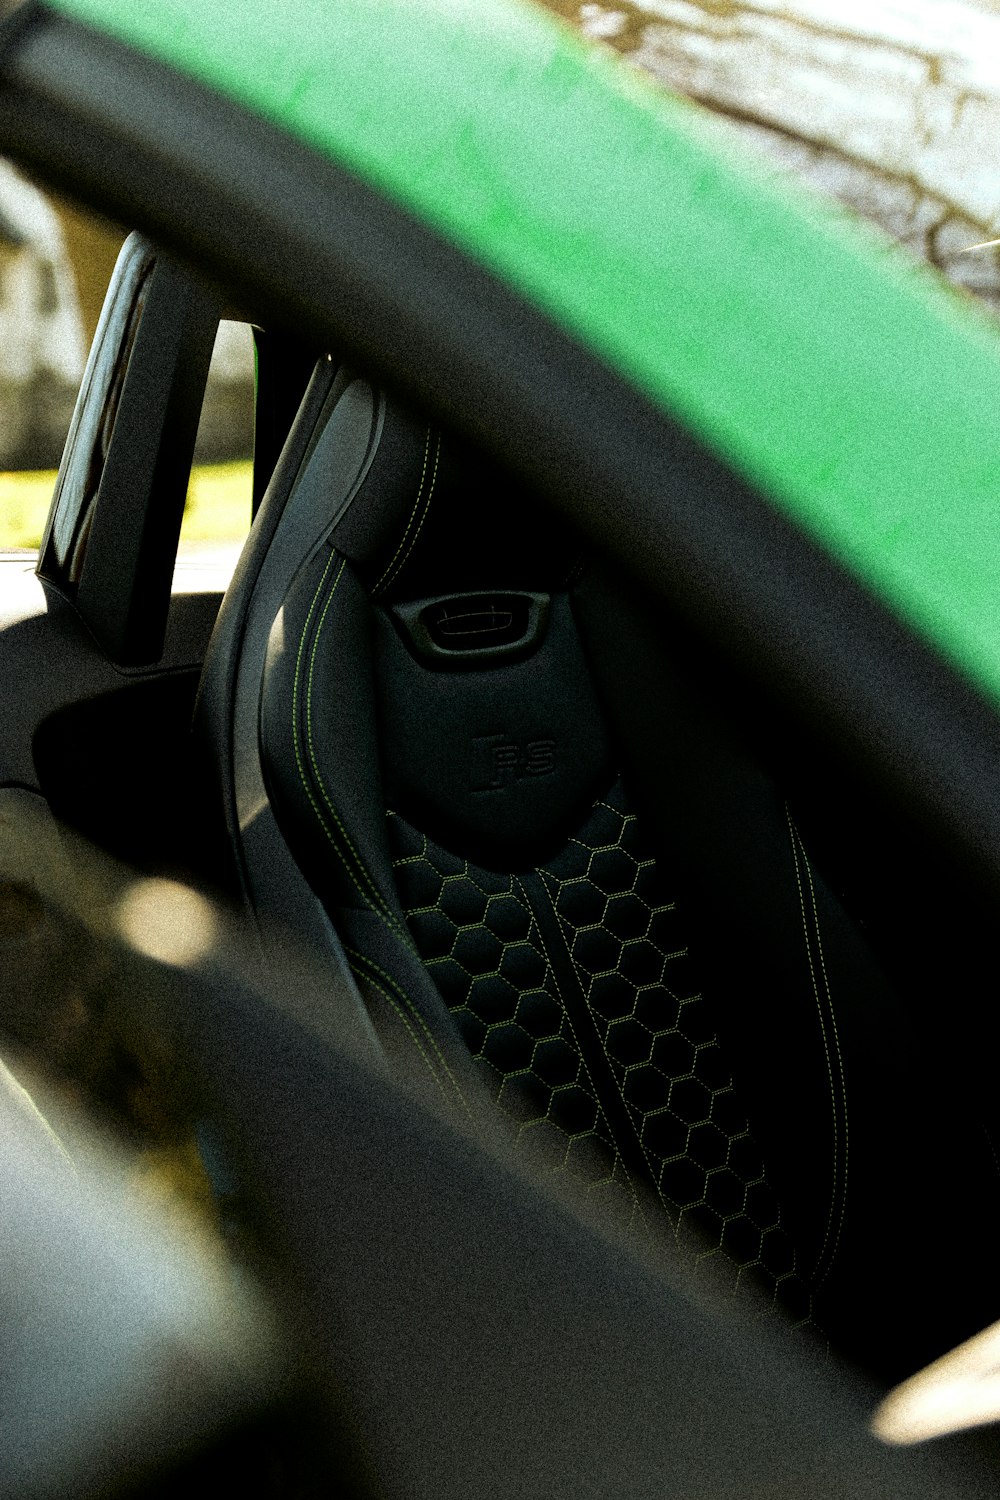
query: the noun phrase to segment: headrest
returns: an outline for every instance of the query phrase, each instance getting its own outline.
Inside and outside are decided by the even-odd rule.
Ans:
[[[576,565],[578,548],[554,515],[501,468],[407,411],[363,380],[353,378],[346,386],[328,420],[354,433],[368,429],[368,448],[352,498],[334,527],[331,538],[336,549],[350,559],[369,594],[386,603],[461,590],[499,589],[556,592],[565,587]]]

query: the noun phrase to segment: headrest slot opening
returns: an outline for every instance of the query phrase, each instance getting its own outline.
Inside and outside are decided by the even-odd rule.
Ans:
[[[550,603],[548,594],[491,591],[448,595],[393,605],[390,612],[411,653],[423,664],[440,669],[485,667],[496,661],[510,662],[531,655],[544,638]]]

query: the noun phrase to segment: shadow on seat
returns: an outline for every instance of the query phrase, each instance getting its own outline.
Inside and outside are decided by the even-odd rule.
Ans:
[[[813,865],[785,797],[752,750],[758,706],[704,648],[638,598],[631,582],[585,549],[533,494],[369,385],[324,361],[314,379],[217,626],[202,689],[198,728],[212,747],[235,862],[249,904],[280,916],[327,950],[356,995],[358,1024],[392,1069],[435,1107],[495,1123],[536,1165],[595,1202],[620,1227],[708,1269],[714,1285],[764,1296],[794,1325],[819,1329],[839,1353],[886,1380],[903,1375],[1000,1315],[989,1246],[999,1180],[989,1141],[859,929]],[[944,1202],[963,1203],[960,1231]]]

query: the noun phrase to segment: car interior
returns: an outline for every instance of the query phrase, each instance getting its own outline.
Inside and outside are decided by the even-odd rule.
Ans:
[[[693,627],[498,461],[336,354],[258,327],[253,527],[227,590],[172,590],[177,537],[219,301],[167,256],[137,235],[123,249],[71,429],[37,571],[5,565],[0,664],[8,705],[0,732],[0,782],[141,872],[183,879],[243,910],[270,965],[289,941],[314,953],[372,1069],[385,1071],[423,1108],[520,1163],[600,1231],[756,1317],[766,1307],[781,1338],[885,1390],[1000,1317],[993,1234],[1000,1201],[998,1110],[986,1057],[994,1023],[973,1035],[967,1001],[988,945],[981,904],[925,839]]]

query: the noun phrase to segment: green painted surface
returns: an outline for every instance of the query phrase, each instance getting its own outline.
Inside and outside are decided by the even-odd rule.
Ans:
[[[528,294],[708,439],[1000,698],[1000,341],[993,327],[867,233],[855,232],[837,214],[745,167],[694,108],[645,86],[602,50],[590,48],[547,14],[513,0],[165,0],[57,0],[58,9],[109,31],[237,98],[383,187]]]

